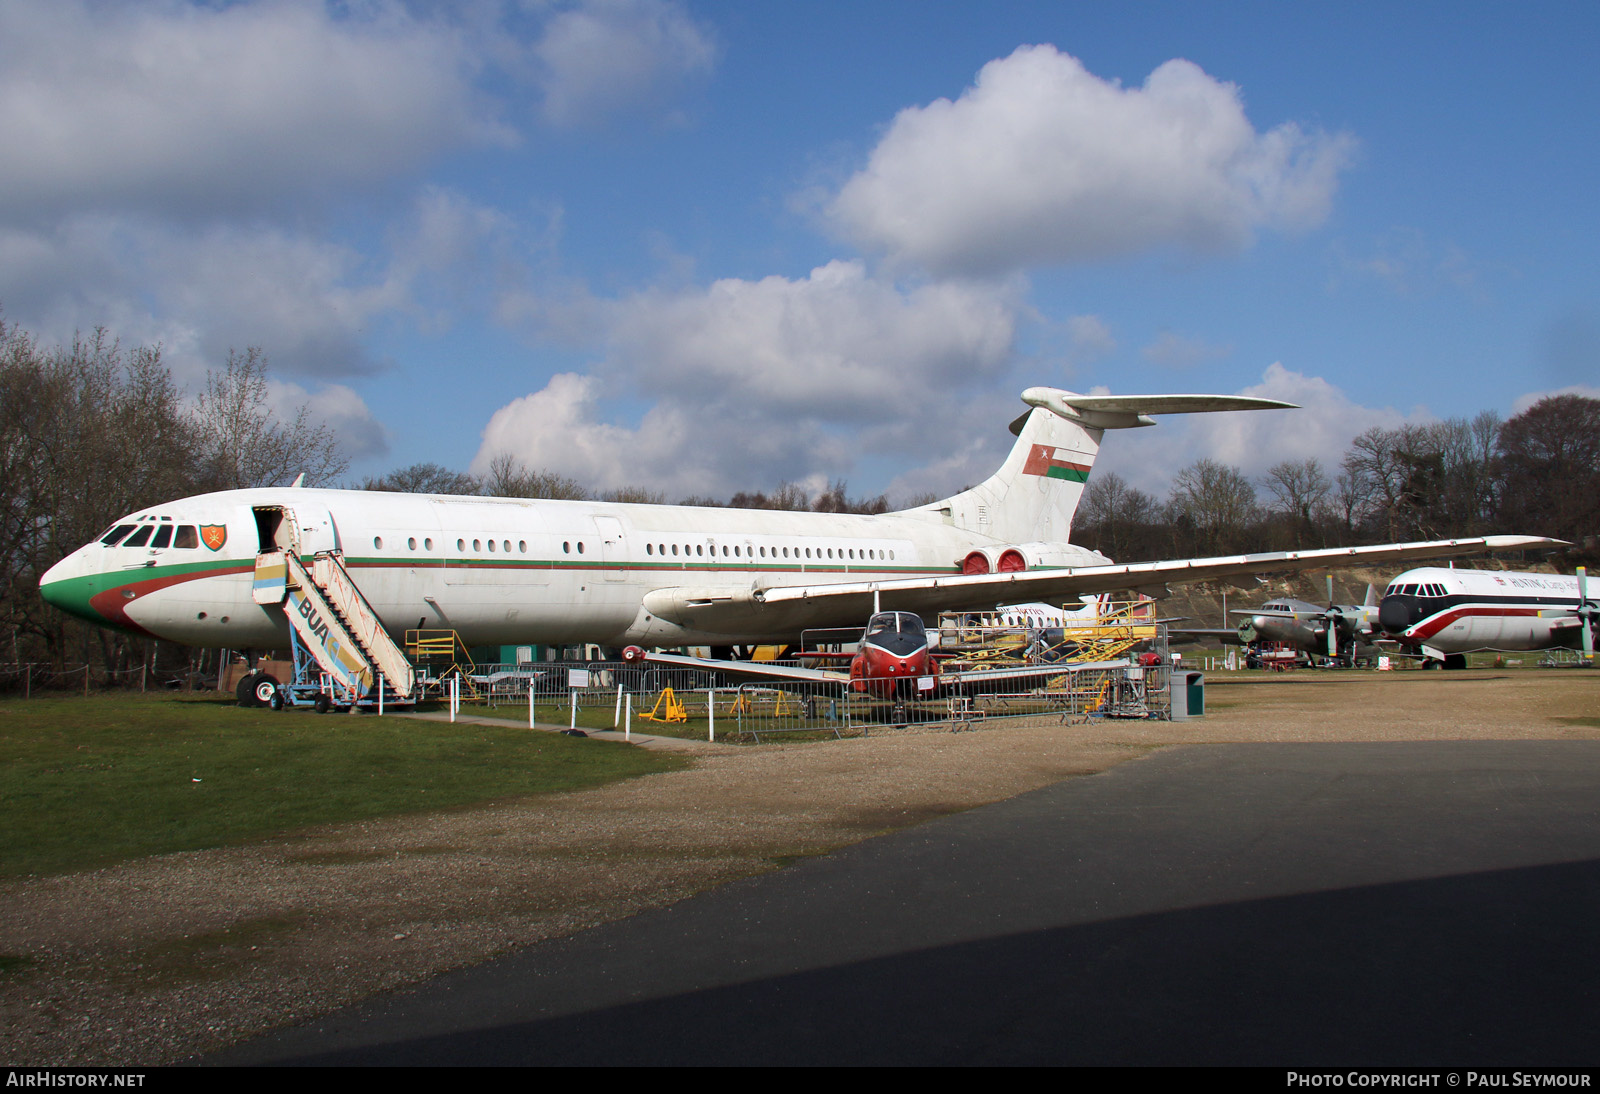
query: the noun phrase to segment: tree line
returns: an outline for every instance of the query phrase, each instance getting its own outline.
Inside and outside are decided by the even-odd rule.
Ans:
[[[1491,411],[1430,424],[1370,429],[1353,440],[1336,465],[1313,458],[1280,462],[1257,483],[1234,467],[1204,458],[1178,471],[1164,501],[1140,491],[1112,472],[1093,475],[1082,499],[1072,539],[1122,561],[1345,546],[1502,533],[1541,535],[1571,541],[1575,546],[1556,555],[1557,565],[1597,564],[1600,553],[1600,400],[1567,393],[1548,397],[1507,421]]]
[[[307,406],[285,419],[270,411],[266,358],[258,348],[230,354],[222,368],[210,372],[196,398],[189,399],[176,383],[158,345],[126,349],[103,329],[75,337],[70,345],[46,349],[20,328],[0,321],[0,639],[11,647],[0,651],[0,662],[95,663],[108,674],[124,672],[150,654],[149,644],[82,625],[42,602],[38,580],[51,565],[104,532],[114,519],[146,507],[197,493],[286,482],[303,471],[309,483],[329,484],[349,467],[333,432],[312,420]]]

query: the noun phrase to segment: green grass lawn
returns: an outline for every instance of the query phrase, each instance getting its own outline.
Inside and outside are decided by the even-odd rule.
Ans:
[[[473,804],[494,799],[584,788],[618,779],[684,766],[683,757],[543,732],[395,718],[240,709],[232,700],[131,696],[0,701],[0,875],[56,873],[99,866],[132,857],[240,843],[312,826]]]

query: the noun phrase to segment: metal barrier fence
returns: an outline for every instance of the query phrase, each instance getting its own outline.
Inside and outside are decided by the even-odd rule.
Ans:
[[[927,693],[857,691],[849,682],[738,683],[715,671],[623,662],[541,662],[479,666],[461,692],[461,700],[535,716],[539,722],[590,729],[630,727],[637,732],[726,740],[760,741],[786,735],[851,736],[922,727],[968,729],[994,719],[1055,717],[1170,718],[1167,667],[1128,665],[1062,672],[1032,687],[1023,682],[1010,691],[983,687],[983,681],[946,682]],[[448,698],[448,681],[426,680],[424,697]]]

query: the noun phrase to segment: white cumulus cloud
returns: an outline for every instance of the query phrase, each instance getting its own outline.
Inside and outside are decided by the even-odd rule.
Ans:
[[[354,16],[336,17],[329,5],[305,2],[204,5],[165,3],[139,5],[63,0],[59,3],[0,5],[0,216],[27,217],[81,209],[140,209],[174,217],[258,210],[294,195],[385,179],[462,143],[510,140],[510,132],[496,123],[471,85],[477,60],[459,33],[442,24],[415,19],[397,4],[357,5]]]
[[[1292,121],[1259,133],[1247,119],[1238,87],[1215,79],[1187,60],[1168,60],[1135,89],[1095,77],[1075,58],[1047,45],[1028,46],[984,66],[975,84],[954,101],[943,99],[901,111],[873,151],[866,166],[847,181],[823,212],[836,230],[864,247],[937,273],[981,274],[1030,266],[1097,260],[1155,247],[1174,246],[1207,253],[1246,246],[1258,229],[1306,230],[1326,218],[1340,171],[1351,159],[1355,140],[1346,134],[1308,133]]]
[[[298,384],[269,380],[267,405],[279,422],[293,422],[303,406],[311,423],[326,426],[333,432],[344,455],[354,461],[386,455],[389,450],[386,431],[359,394],[345,385],[329,384],[310,391]]]
[[[796,280],[772,275],[757,281],[723,278],[702,291],[650,292],[620,301],[614,309],[609,339],[613,367],[628,374],[632,382],[658,395],[784,407],[787,411],[851,420],[874,416],[895,403],[920,402],[918,388],[959,386],[992,375],[1007,363],[1015,332],[1020,289],[1012,284],[940,282],[907,289],[870,277],[859,261],[833,261]]]
[[[659,104],[687,80],[710,72],[718,53],[709,31],[691,18],[681,6],[660,0],[586,0],[553,16],[532,48],[543,96],[541,112],[546,122],[560,127],[592,122],[621,111]]]
[[[925,461],[953,408],[978,395],[1009,366],[1021,293],[1016,285],[945,283],[904,288],[869,277],[859,262],[832,262],[799,279],[722,280],[702,288],[651,292],[585,306],[604,326],[605,356],[591,375],[563,374],[494,414],[473,467],[481,469],[503,451],[601,488],[641,484],[677,496],[770,488],[780,482],[829,479],[886,454],[908,466]],[[622,425],[623,403],[649,403],[637,425]],[[982,423],[986,430],[1003,432],[1005,418]]]

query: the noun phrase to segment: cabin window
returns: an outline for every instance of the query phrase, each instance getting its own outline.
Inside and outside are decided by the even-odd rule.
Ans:
[[[527,551],[527,546],[525,541],[519,540],[518,545],[519,553],[525,554]]]
[[[196,526],[184,525],[177,528],[173,546],[180,549],[193,549],[199,547],[199,543]]]
[[[510,553],[511,549],[511,544],[509,539],[502,541],[503,553]]]
[[[653,553],[653,545],[647,543],[646,548],[647,556],[652,555]]]
[[[740,557],[740,547],[736,545],[733,549],[733,553],[735,557]]]
[[[374,537],[373,543],[376,549],[382,549],[383,542],[381,537]]]
[[[408,537],[408,549],[414,551],[416,550],[416,539],[413,537]]]
[[[475,553],[481,552],[482,549],[480,540],[475,538],[472,542],[472,548]]]
[[[464,539],[458,538],[457,543],[457,548],[458,552],[465,552],[465,543]]]
[[[571,553],[571,547],[570,542],[564,541],[563,544],[563,553]]]
[[[577,549],[579,554],[583,554],[585,549],[584,541],[578,541]]]
[[[433,544],[431,537],[424,540],[424,545],[426,551],[433,551]]]
[[[494,553],[496,550],[496,545],[495,541],[491,540],[488,543],[488,549],[490,553]]]
[[[158,529],[154,538],[151,544],[151,548],[165,548],[170,546],[173,532],[173,527],[169,525],[162,525]]]
[[[103,536],[101,541],[105,546],[110,546],[114,545],[131,531],[136,526],[132,524],[118,525]]]
[[[703,545],[696,545],[696,555],[704,555],[704,549]]]
[[[889,559],[894,561],[895,555],[893,550],[889,550]]]
[[[678,553],[678,545],[674,544],[671,549],[672,556],[676,556]]]

